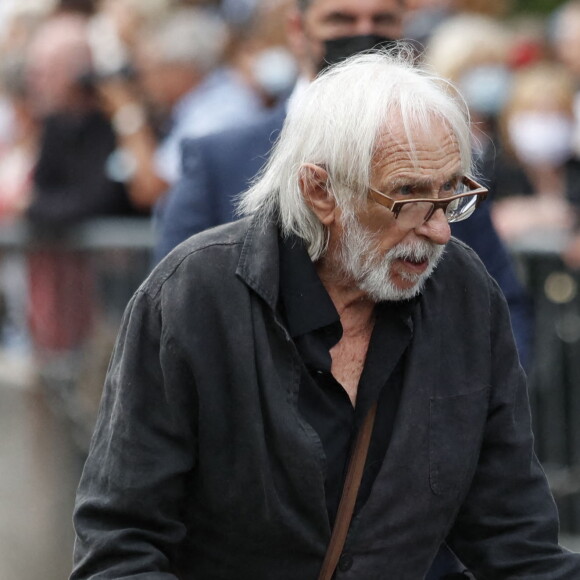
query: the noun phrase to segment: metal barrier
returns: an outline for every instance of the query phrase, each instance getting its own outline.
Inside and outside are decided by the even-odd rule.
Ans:
[[[580,275],[567,269],[558,257],[563,240],[553,236],[546,238],[535,236],[512,248],[523,279],[534,302],[535,322],[535,339],[533,364],[529,374],[529,384],[537,452],[546,470],[560,510],[563,531],[573,534],[580,533]],[[155,237],[149,219],[95,219],[71,229],[53,246],[75,256],[90,269],[92,284],[91,306],[97,314],[90,325],[89,332],[69,348],[40,351],[37,359],[38,377],[53,403],[54,409],[68,419],[81,451],[86,450],[94,423],[103,380],[111,351],[124,309],[129,299],[150,269],[150,251]],[[24,222],[0,226],[0,255],[13,254],[28,260],[39,247],[44,248]]]
[[[40,236],[24,222],[0,224],[0,259],[19,258],[22,269],[26,271],[28,301],[27,326],[31,336],[35,379],[47,398],[53,410],[68,422],[81,453],[86,451],[93,428],[108,362],[124,309],[131,296],[149,272],[151,248],[154,238],[150,220],[145,218],[109,218],[93,220],[68,229],[57,236]]]
[[[546,472],[560,511],[562,531],[575,534],[580,533],[580,272],[572,271],[565,266],[559,256],[565,241],[564,235],[543,235],[540,231],[532,237],[525,238],[511,248],[521,270],[522,278],[533,300],[534,322],[534,354],[528,380],[537,454]]]

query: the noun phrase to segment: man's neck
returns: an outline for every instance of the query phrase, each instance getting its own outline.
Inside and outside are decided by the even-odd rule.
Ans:
[[[363,291],[357,288],[353,282],[337,276],[336,272],[333,268],[329,268],[323,258],[315,265],[319,276],[340,317],[344,335],[348,336],[352,334],[357,334],[361,328],[366,328],[372,323],[375,304]]]
[[[317,272],[340,317],[343,333],[341,339],[330,351],[332,362],[331,371],[336,380],[342,385],[348,395],[353,406],[355,407],[359,381],[362,372],[370,339],[374,325],[374,302],[350,280],[342,274],[334,261],[328,258],[329,254],[316,263]]]
[[[336,380],[342,385],[348,395],[352,405],[356,405],[358,387],[375,321],[374,312],[374,303],[363,293],[340,285],[328,284],[322,279],[324,285],[339,314],[343,332],[340,340],[330,351],[332,361],[331,371]]]

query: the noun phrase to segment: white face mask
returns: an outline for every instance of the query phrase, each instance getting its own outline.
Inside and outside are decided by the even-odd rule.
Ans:
[[[516,154],[521,161],[530,165],[538,164],[553,166],[561,165],[569,158],[572,152],[572,142],[574,129],[572,119],[562,113],[538,112],[527,112],[514,115],[508,125],[509,134]]]
[[[289,51],[283,47],[272,47],[261,52],[256,58],[252,66],[252,69],[255,80],[266,93],[274,97],[278,97],[290,91],[296,80],[298,73],[296,61]]]
[[[489,64],[475,67],[464,73],[458,82],[459,89],[465,98],[471,111],[482,115],[491,116],[495,116],[500,113],[504,105],[509,91],[511,80],[511,74],[506,66]]]

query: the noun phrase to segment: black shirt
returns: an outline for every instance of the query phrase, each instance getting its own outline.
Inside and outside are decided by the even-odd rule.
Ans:
[[[280,240],[280,310],[303,361],[298,403],[300,411],[319,436],[326,456],[326,476],[325,480],[326,502],[330,523],[334,524],[352,445],[357,431],[373,403],[378,400],[377,414],[366,465],[358,496],[355,512],[359,510],[369,496],[375,478],[383,462],[390,441],[402,389],[405,353],[412,337],[411,311],[416,301],[382,302],[375,306],[375,322],[357,392],[356,403],[354,409],[345,390],[332,374],[330,349],[340,341],[342,334],[340,319],[332,301],[321,281],[302,241],[295,236]]]

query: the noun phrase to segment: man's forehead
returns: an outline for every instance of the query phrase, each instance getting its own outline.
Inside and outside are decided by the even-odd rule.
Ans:
[[[420,145],[439,147],[444,143],[450,141],[457,142],[456,136],[450,126],[441,120],[430,118],[420,121],[409,121],[406,125],[400,119],[388,122],[387,126],[377,135],[376,146],[377,150],[406,150],[413,149]]]
[[[461,157],[460,150],[456,136],[448,126],[440,121],[434,121],[429,125],[412,127],[408,134],[404,129],[402,123],[393,123],[384,131],[378,137],[373,158],[373,175],[382,180],[387,178],[392,174],[412,172],[446,174],[457,173],[461,165]]]

